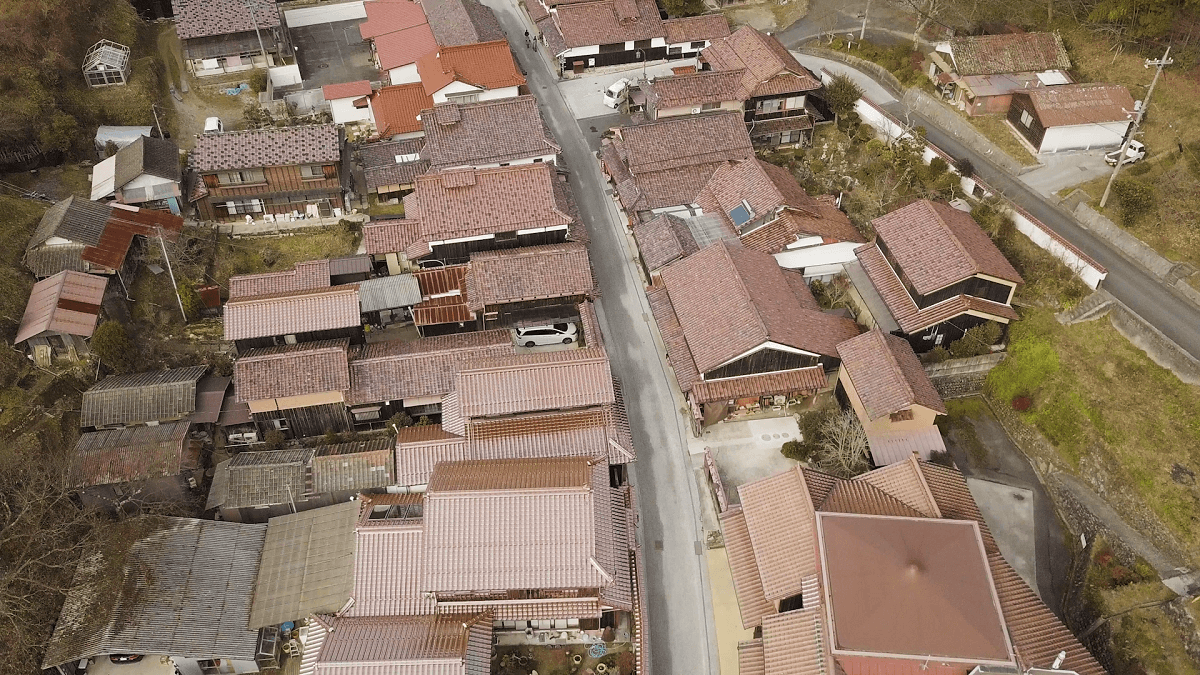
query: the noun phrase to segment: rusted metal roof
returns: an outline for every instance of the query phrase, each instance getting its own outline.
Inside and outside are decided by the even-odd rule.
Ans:
[[[189,445],[188,433],[191,423],[182,421],[167,424],[100,431],[82,434],[77,442],[69,471],[71,484],[78,487],[124,483],[158,477],[179,475],[184,469],[199,469],[199,443],[193,448]]]
[[[91,336],[97,324],[102,301],[108,278],[67,270],[34,284],[14,342],[18,344],[45,332],[53,332],[86,337]]]

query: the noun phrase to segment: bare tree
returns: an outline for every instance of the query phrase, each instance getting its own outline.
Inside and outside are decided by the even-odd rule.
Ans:
[[[818,455],[817,463],[824,470],[836,475],[848,478],[865,472],[869,467],[867,460],[868,441],[865,432],[853,410],[838,410],[831,413],[822,420],[819,428]]]

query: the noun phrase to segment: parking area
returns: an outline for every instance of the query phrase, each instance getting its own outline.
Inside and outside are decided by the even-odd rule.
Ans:
[[[375,81],[379,79],[379,71],[374,67],[369,44],[363,40],[358,27],[363,19],[352,19],[333,22],[318,23],[288,28],[305,88],[314,88],[326,85],[361,80]]]
[[[1113,169],[1105,163],[1104,156],[1107,150],[1080,151],[1038,155],[1037,159],[1043,166],[1022,175],[1021,180],[1044,196],[1050,196],[1060,191],[1110,173]]]
[[[800,432],[797,420],[791,415],[740,421],[725,421],[707,427],[700,438],[688,438],[689,452],[695,455],[703,453],[706,449],[711,451],[726,490],[726,496],[730,504],[740,503],[736,488],[743,484],[781,473],[795,466],[796,462],[781,455],[782,443],[799,438]]]
[[[672,67],[685,66],[685,62],[675,61],[646,66],[644,72],[641,64],[632,65],[628,68],[610,71],[595,75],[586,74],[577,78],[559,82],[558,86],[567,104],[577,120],[613,115],[615,111],[603,104],[603,93],[606,88],[621,78],[638,79],[672,74]]]

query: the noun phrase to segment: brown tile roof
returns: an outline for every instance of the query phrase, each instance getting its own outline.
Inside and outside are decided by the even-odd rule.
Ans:
[[[666,42],[670,44],[706,40],[710,41],[730,35],[729,21],[721,12],[704,15],[663,20]]]
[[[329,633],[321,647],[315,666],[315,673],[336,672],[343,675],[365,675],[383,672],[426,672],[441,675],[486,675],[490,672],[493,615],[488,614],[442,614],[426,616],[408,616],[340,617],[331,619]]]
[[[430,27],[425,23],[372,38],[381,68],[385,71],[416,63],[423,57],[437,50],[437,43]]]
[[[579,457],[526,460],[496,460],[481,462],[455,462],[439,464],[430,480],[425,501],[425,564],[423,588],[433,592],[478,590],[604,588],[614,582],[613,505],[609,499],[608,463]],[[564,532],[574,533],[571,537],[560,536]],[[531,512],[544,517],[529,518]]]
[[[1061,38],[1057,33],[1018,33],[1008,34],[954,37],[950,40],[951,60],[959,75],[986,75],[1025,72],[1034,72],[1057,69],[1066,70],[1071,67],[1070,60]]]
[[[525,85],[525,79],[516,64],[507,40],[500,39],[492,42],[454,46],[443,46],[417,60],[417,68],[425,92],[431,96],[453,82],[461,82],[486,90]]]
[[[685,221],[677,216],[666,214],[661,214],[648,221],[634,224],[632,228],[642,259],[651,272],[657,271],[668,264],[683,257],[698,252],[699,248]]]
[[[823,610],[819,607],[807,607],[767,617],[763,621],[763,635],[761,639],[764,653],[765,671],[768,675],[826,675],[832,672],[831,660],[826,651],[827,645],[823,620]]]
[[[172,0],[173,15],[180,40],[253,31],[257,28],[264,30],[280,26],[279,8],[273,3],[262,3],[254,5],[253,16],[247,6],[239,0]]]
[[[100,427],[118,424],[122,425],[181,419],[197,409],[197,384],[208,370],[206,366],[189,367],[111,376],[106,378],[84,392],[81,406],[80,427]]]
[[[587,456],[606,455],[611,464],[624,464],[635,460],[635,455],[622,400],[612,404],[579,410],[529,414],[497,419],[472,419],[467,427],[468,453],[472,459],[512,459],[528,457]]]
[[[370,96],[373,92],[371,84],[368,80],[361,80],[357,81],[325,85],[321,88],[325,100],[329,101],[346,98],[356,98],[366,96]]]
[[[998,319],[1016,320],[1020,316],[1009,306],[964,295],[944,301],[923,309],[919,309],[876,244],[860,246],[854,252],[863,269],[900,328],[907,333],[914,333],[968,312],[976,312]]]
[[[182,421],[152,426],[142,426],[83,433],[77,441],[68,471],[70,485],[80,487],[114,484],[166,476],[176,476],[186,469],[200,469],[200,444],[192,447],[188,440],[189,422]]]
[[[826,243],[839,242],[863,242],[863,237],[843,212],[834,205],[819,198],[814,208],[819,215],[814,218],[809,212],[792,209],[784,209],[776,220],[741,237],[741,241],[745,247],[774,254],[785,250],[788,245],[805,236],[821,236]]]
[[[1084,125],[1133,120],[1134,102],[1126,87],[1120,85],[1092,83],[1063,85],[1024,90],[1020,92],[1029,96],[1039,119],[1044,127]]]
[[[591,0],[591,1],[557,5],[555,23],[566,47],[571,48],[651,39],[665,36],[665,30],[656,4],[650,0]]]
[[[226,170],[310,164],[340,163],[341,138],[338,129],[334,124],[325,124],[226,132],[217,134],[204,134],[196,137],[196,145],[190,156],[191,165],[198,171],[204,173]]]
[[[429,162],[425,160],[417,160],[411,162],[397,163],[375,166],[364,166],[363,170],[365,182],[369,191],[388,186],[411,186],[415,181],[416,177],[426,172],[429,168]]]
[[[632,174],[637,176],[643,173],[736,160],[754,158],[741,113],[730,111],[703,115],[669,118],[633,126],[623,127],[619,130],[625,163]]]
[[[599,616],[606,608],[601,602],[591,599],[555,599],[547,600],[523,601],[519,604],[498,604],[483,602],[476,603],[466,602],[439,602],[439,609],[443,611],[464,612],[469,613],[491,611],[495,620],[569,619],[574,618]]]
[[[421,0],[421,4],[424,9],[438,45],[454,46],[487,42],[505,39],[505,35],[493,11],[476,0]]]
[[[690,392],[701,378],[690,350],[682,328],[676,315],[666,288],[661,286],[655,286],[647,289],[647,300],[666,349],[668,358],[680,387],[683,392]]]
[[[719,242],[694,255],[665,267],[661,275],[698,370],[706,372],[769,341],[823,356],[836,356],[836,344],[858,334],[855,324],[850,320],[820,312],[804,289],[790,285],[784,273],[770,255],[745,249],[728,242]]]
[[[354,617],[371,616],[420,615],[434,614],[436,602],[424,594],[421,584],[423,574],[424,538],[421,518],[411,519],[368,520],[358,528],[356,535],[357,549],[355,559],[354,586],[351,596],[355,601],[346,614]],[[369,511],[376,501],[372,500],[364,508]]]
[[[752,130],[750,131],[752,138],[759,138],[787,131],[800,130],[805,130],[813,128],[813,121],[811,115],[798,115],[794,116],[760,121],[755,123]]]
[[[392,341],[367,344],[349,363],[350,384],[347,402],[353,405],[444,395],[452,390],[457,372],[468,360],[509,355],[515,352],[511,335],[507,330],[484,331],[423,338],[408,342]]]
[[[560,210],[555,198],[552,169],[547,163],[534,164],[477,170],[466,169],[427,174],[417,178],[416,191],[405,198],[406,216],[419,221],[421,237],[428,241],[435,241],[535,228],[571,225],[571,218]]]
[[[462,367],[457,375],[455,387],[462,415],[467,418],[497,416],[538,411],[561,410],[614,403],[615,396],[608,358],[602,348],[591,347],[579,349],[476,360]]]
[[[299,262],[290,270],[257,274],[232,276],[229,280],[229,299],[330,287],[330,260],[324,259]]]
[[[442,425],[429,425],[422,427],[412,427],[401,429],[397,435],[395,455],[396,467],[396,481],[398,485],[424,485],[428,483],[436,465],[445,462],[467,461],[473,458],[468,452],[466,439],[462,436],[445,430]]]
[[[467,104],[445,103],[422,113],[426,144],[423,152],[434,169],[506,163],[516,160],[557,154],[561,149],[554,141],[539,112],[536,99],[530,95]]]
[[[349,285],[235,299],[226,304],[224,312],[224,336],[226,340],[234,340],[302,333],[360,326],[361,320],[357,285]]]
[[[593,282],[591,266],[586,246],[577,242],[564,243],[476,253],[471,257],[467,279],[469,307],[476,311],[509,303],[593,295]]]
[[[432,96],[426,94],[420,82],[384,87],[375,92],[372,103],[377,129],[384,138],[394,135],[417,132],[424,129],[418,117],[422,111],[433,106]]]
[[[347,357],[348,341],[343,339],[249,350],[234,362],[235,400],[245,402],[331,392],[345,392],[351,388]]]
[[[905,276],[919,294],[928,294],[974,275],[983,274],[1018,283],[1023,279],[969,214],[948,205],[927,200],[919,200],[873,220],[872,225]]]
[[[908,342],[901,338],[884,333],[877,327],[866,333],[837,345],[838,354],[870,419],[874,420],[917,405],[945,414],[946,408]]]
[[[13,343],[18,344],[45,332],[56,332],[85,337],[90,337],[95,329],[108,278],[70,270],[65,270],[34,284]]]
[[[420,225],[416,220],[401,219],[370,222],[363,225],[363,245],[366,253],[373,255],[402,252],[414,241],[420,238]]]
[[[821,87],[820,81],[788,52],[776,37],[765,34],[749,26],[743,26],[727,37],[715,40],[701,54],[701,58],[718,71],[742,70],[742,100],[758,96],[768,96],[816,90]]]
[[[740,101],[741,89],[740,85],[742,73],[738,71],[703,71],[689,74],[656,77],[642,87],[655,109],[664,109],[688,106],[700,106],[707,103],[718,103],[730,101]]]
[[[738,506],[720,514],[723,537],[741,617],[743,627],[748,630],[761,625],[763,617],[775,613],[775,604],[765,598],[758,565],[743,510]]]
[[[871,484],[864,481],[854,481],[838,480],[825,498],[817,507],[818,511],[826,512],[905,517],[926,517],[925,515],[896,498]]]
[[[765,655],[761,637],[751,640],[739,642],[737,646],[738,652],[737,671],[739,675],[766,675]]]
[[[691,399],[698,404],[722,401],[730,401],[746,397],[770,396],[797,393],[811,394],[827,388],[828,383],[824,368],[820,366],[806,368],[709,381],[696,382],[691,391]]]
[[[943,514],[936,501],[923,471],[926,465],[911,458],[907,461],[891,465],[854,477],[855,481],[866,482],[897,498],[903,503],[927,517],[957,518],[949,513]],[[985,543],[991,536],[985,535]],[[981,515],[977,520],[983,520]]]
[[[367,19],[359,25],[359,31],[362,38],[367,39],[423,25],[427,23],[426,17],[421,5],[407,0],[369,0],[363,3]]]
[[[786,472],[739,486],[738,490],[766,599],[776,601],[798,594],[815,579],[818,570],[815,531],[815,519],[801,468],[797,467]]]

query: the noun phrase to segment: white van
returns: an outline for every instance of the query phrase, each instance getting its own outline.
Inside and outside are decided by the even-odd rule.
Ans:
[[[525,327],[515,329],[517,345],[529,347],[559,344],[570,344],[575,342],[578,336],[576,323],[560,323],[551,325]]]
[[[628,78],[621,78],[605,90],[603,102],[605,106],[616,109],[625,101],[628,95],[631,82]]]

